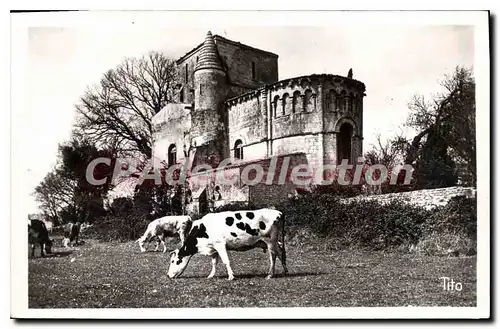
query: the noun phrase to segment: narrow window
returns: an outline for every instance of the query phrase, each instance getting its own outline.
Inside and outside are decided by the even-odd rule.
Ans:
[[[243,159],[243,145],[242,141],[238,139],[235,143],[234,150],[234,158],[237,159]]]
[[[255,80],[256,78],[256,66],[255,62],[253,62],[251,63],[252,73],[252,79]]]
[[[171,166],[175,164],[176,162],[176,148],[175,144],[171,144],[169,147],[168,152],[168,166]]]
[[[274,112],[274,116],[277,117],[278,117],[279,113],[278,114],[278,109],[279,95],[276,95],[274,98],[272,107],[273,107]]]
[[[290,114],[291,110],[290,111],[291,104],[290,102],[288,93],[285,93],[282,98],[282,111],[283,115],[287,115]]]
[[[183,103],[184,101],[184,91],[183,87],[180,91],[180,103]]]
[[[186,64],[185,67],[185,82],[187,85],[188,81],[188,64]]]
[[[302,109],[299,103],[300,97],[300,91],[295,91],[293,94],[292,111],[292,113],[296,113],[301,111]]]

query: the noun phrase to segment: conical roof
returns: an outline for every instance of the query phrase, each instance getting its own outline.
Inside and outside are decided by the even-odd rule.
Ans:
[[[195,67],[195,71],[201,69],[208,69],[206,68],[223,70],[219,57],[215,43],[212,35],[210,31],[208,31],[204,42],[202,46],[198,57],[198,61]]]

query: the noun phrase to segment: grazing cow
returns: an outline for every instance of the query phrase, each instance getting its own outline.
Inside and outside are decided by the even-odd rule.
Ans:
[[[43,221],[34,219],[28,221],[28,239],[31,246],[31,254],[33,258],[35,255],[35,250],[36,244],[40,244],[41,253],[41,257],[45,257],[44,252],[44,247],[46,253],[49,254],[51,253],[51,249],[53,242],[50,238],[46,227]]]
[[[77,222],[75,223],[68,223],[64,228],[64,234],[63,245],[67,248],[68,248],[70,243],[74,241],[74,245],[78,245],[78,240],[80,232],[81,227],[81,223]]]
[[[215,274],[217,261],[219,257],[226,266],[229,280],[235,279],[230,265],[227,250],[245,251],[255,248],[267,249],[270,257],[270,267],[268,272],[267,279],[272,278],[274,274],[276,255],[280,259],[285,273],[288,274],[284,241],[284,219],[281,212],[273,209],[261,209],[259,210],[231,211],[207,214],[202,219],[195,221],[189,234],[181,248],[172,252],[168,274],[170,278],[179,277],[185,269],[190,259],[194,254],[198,253],[212,257],[212,269],[207,278],[212,278]],[[281,228],[281,246],[278,242],[278,235]]]
[[[182,244],[183,244],[192,224],[192,220],[190,216],[165,216],[155,220],[148,224],[148,226],[143,236],[136,240],[139,244],[141,252],[145,252],[144,244],[156,238],[156,247],[155,251],[157,251],[159,246],[160,241],[163,245],[163,252],[166,252],[165,237],[170,236],[179,235]]]

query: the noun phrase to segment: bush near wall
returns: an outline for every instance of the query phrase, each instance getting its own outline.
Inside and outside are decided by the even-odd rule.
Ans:
[[[98,239],[98,240],[107,242],[116,241],[124,242],[138,239],[145,231],[148,225],[154,218],[148,216],[141,212],[134,211],[128,214],[120,216],[109,215],[103,218],[85,231],[85,236]]]
[[[277,208],[284,212],[287,222],[288,239],[292,244],[311,245],[319,245],[329,249],[336,249],[348,247],[357,247],[387,250],[397,248],[401,250],[413,250],[429,254],[474,254],[476,245],[477,217],[476,199],[462,196],[452,198],[447,205],[430,210],[395,200],[385,204],[381,204],[374,200],[357,200],[346,204],[338,196],[315,194],[310,195],[299,199],[291,200]]]
[[[114,241],[119,241],[121,242],[138,239],[144,232],[150,222],[157,218],[151,214],[151,209],[148,204],[135,202],[130,198],[119,198],[114,201],[108,214],[94,223],[94,225],[85,231],[85,236],[107,242]]]
[[[312,195],[296,200],[291,200],[280,208],[285,214],[288,226],[297,234],[301,234],[301,229],[305,229],[319,238],[325,238],[332,241],[331,245],[336,248],[349,247],[370,247],[376,249],[384,249],[404,243],[416,243],[422,235],[427,217],[431,214],[427,210],[402,203],[394,202],[384,205],[372,200],[368,201],[362,200],[345,204],[339,197],[328,195]]]
[[[366,248],[377,250],[387,250],[396,249],[406,251],[415,251],[427,254],[474,254],[476,246],[477,217],[476,199],[462,196],[453,197],[447,205],[428,210],[424,208],[395,200],[384,205],[374,200],[358,199],[347,204],[338,196],[320,190],[276,205],[275,208],[283,212],[286,220],[286,237],[287,243],[307,248],[319,249]],[[131,211],[117,215],[108,215],[86,231],[86,235],[93,236],[104,241],[128,241],[137,239],[142,235],[150,221],[156,218],[135,206]],[[260,209],[260,206],[250,204],[234,203],[215,208],[215,212]]]

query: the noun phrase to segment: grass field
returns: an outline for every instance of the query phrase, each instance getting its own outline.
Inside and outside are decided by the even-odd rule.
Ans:
[[[235,281],[228,281],[224,264],[218,263],[216,278],[210,279],[205,278],[210,272],[211,264],[209,256],[194,255],[181,278],[170,280],[166,274],[168,267],[168,253],[154,252],[140,253],[137,243],[101,243],[87,239],[83,245],[66,250],[60,247],[54,248],[55,253],[49,257],[41,258],[37,247],[36,258],[29,257],[29,308],[115,308],[122,307],[145,308],[186,307],[264,307],[401,306],[476,306],[476,257],[434,257],[363,251],[314,251],[287,245],[288,266],[291,274],[283,278],[281,265],[278,260],[276,267],[277,278],[265,280],[268,264],[268,256],[259,249],[245,252],[230,252],[232,267],[236,277]],[[462,291],[444,291],[441,279],[444,275],[462,283]],[[173,249],[177,240],[173,240],[169,246]]]

